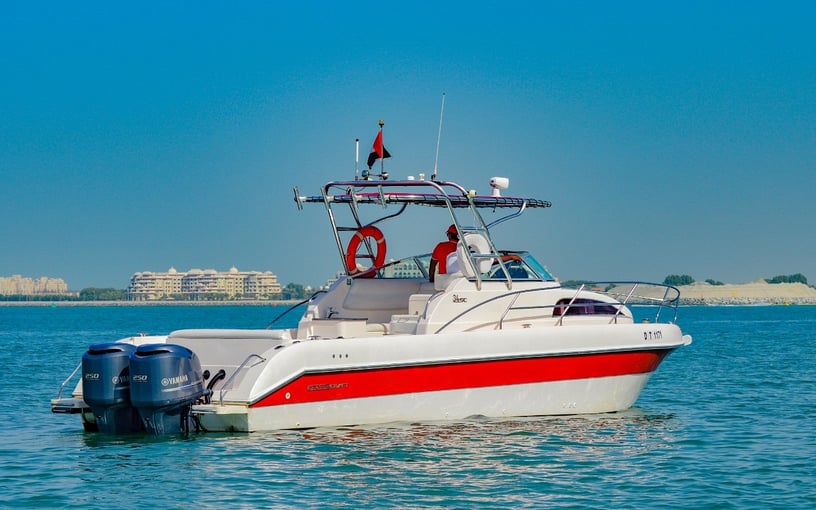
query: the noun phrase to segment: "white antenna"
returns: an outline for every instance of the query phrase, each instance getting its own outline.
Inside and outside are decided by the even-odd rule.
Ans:
[[[356,146],[355,165],[355,171],[354,180],[358,180],[359,155],[359,138],[356,138],[355,141]]]
[[[443,91],[442,95],[442,99],[438,132],[438,136],[436,148],[436,152],[434,165],[433,172],[431,178],[432,181],[435,181],[437,177],[439,151],[441,138],[442,125],[444,110],[445,97],[445,93]]]
[[[381,166],[381,170],[380,179],[383,180],[387,179],[384,169],[385,152],[386,152],[384,141],[380,137],[381,145],[382,157],[380,158]],[[384,125],[384,120],[380,119],[378,124],[380,128],[380,135],[381,137]]]

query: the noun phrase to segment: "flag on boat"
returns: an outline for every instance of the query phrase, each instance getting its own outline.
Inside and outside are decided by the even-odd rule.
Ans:
[[[390,154],[384,146],[382,140],[382,129],[380,129],[374,141],[371,152],[368,157],[367,164],[370,170],[371,169],[376,160],[382,158],[389,158],[392,156]]]

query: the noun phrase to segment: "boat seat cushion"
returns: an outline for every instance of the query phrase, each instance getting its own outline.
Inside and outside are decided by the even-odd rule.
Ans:
[[[412,294],[421,293],[423,279],[358,279],[354,280],[343,302],[343,308],[347,310],[361,310],[392,311],[396,313],[402,309],[407,314],[409,298]]]

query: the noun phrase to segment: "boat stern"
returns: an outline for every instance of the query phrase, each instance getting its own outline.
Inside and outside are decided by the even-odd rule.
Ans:
[[[249,417],[249,409],[247,405],[233,404],[202,404],[193,406],[191,412],[194,418],[202,430],[212,432],[251,432]]]

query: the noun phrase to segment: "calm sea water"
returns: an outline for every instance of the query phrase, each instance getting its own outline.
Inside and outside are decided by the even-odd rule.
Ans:
[[[816,508],[816,307],[688,307],[681,309],[679,324],[695,337],[693,344],[672,354],[653,377],[634,408],[622,413],[593,416],[413,424],[273,433],[199,435],[185,439],[111,438],[82,432],[77,416],[51,415],[49,404],[62,381],[77,364],[88,345],[144,332],[157,334],[188,327],[264,327],[280,310],[269,307],[0,307],[0,386],[6,391],[0,402],[0,507],[121,508],[274,508],[338,506],[352,508],[490,507],[657,508]]]

